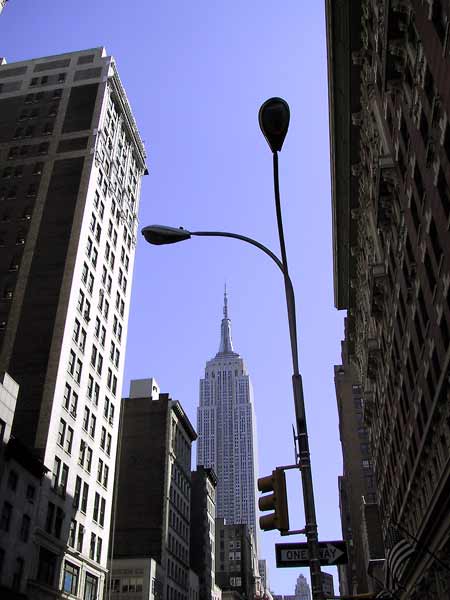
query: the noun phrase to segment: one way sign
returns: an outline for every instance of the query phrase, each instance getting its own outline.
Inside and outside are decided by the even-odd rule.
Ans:
[[[288,544],[275,544],[276,556],[276,561],[277,567],[300,567],[309,565],[309,553],[307,543],[292,543]],[[324,542],[319,542],[320,562],[322,566],[329,566],[343,564],[347,564],[347,554],[346,543],[343,541],[328,541]]]

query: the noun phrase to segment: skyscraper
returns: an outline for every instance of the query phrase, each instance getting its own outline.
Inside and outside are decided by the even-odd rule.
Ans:
[[[311,600],[311,594],[310,587],[304,575],[300,574],[297,579],[295,590],[295,596],[296,600]]]
[[[231,322],[228,316],[227,294],[225,290],[220,343],[219,350],[215,357],[207,362],[205,370],[205,377],[200,380],[200,403],[197,416],[198,443],[197,450],[197,464],[213,468],[218,477],[217,494],[217,516],[224,519],[229,524],[248,524],[256,539],[255,512],[256,490],[255,480],[257,469],[256,427],[251,382],[243,360],[233,349],[231,333]]]
[[[5,5],[8,0],[0,0],[0,13],[1,13]]]
[[[12,430],[13,435],[26,443],[51,471],[43,482],[36,533],[33,537],[33,570],[27,583],[31,597],[54,597],[54,588],[91,600],[101,594],[105,575],[114,474],[119,405],[121,391],[141,177],[146,170],[144,149],[113,59],[101,48],[0,65],[0,369],[8,371],[20,386]]]

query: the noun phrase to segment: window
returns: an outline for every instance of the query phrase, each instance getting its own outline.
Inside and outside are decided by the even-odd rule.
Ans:
[[[78,462],[83,468],[84,466],[85,459],[86,453],[86,444],[84,440],[81,440],[80,442],[79,455]]]
[[[94,384],[93,401],[96,407],[98,404],[100,388],[98,383],[96,383]]]
[[[103,459],[99,459],[98,463],[97,478],[97,482],[102,483],[103,472],[104,464],[102,460]]]
[[[97,522],[98,522],[99,511],[100,503],[100,496],[96,491],[95,496],[94,503],[93,516],[93,520]]]
[[[66,561],[64,566],[63,585],[63,590],[66,592],[76,596],[78,592],[79,572],[79,568],[71,563]]]
[[[64,521],[65,515],[63,510],[59,507],[56,508],[56,513],[54,531],[55,537],[60,538],[61,536],[62,526]]]
[[[70,352],[68,366],[68,372],[73,376],[75,369],[76,357],[75,353],[71,350]]]
[[[81,492],[82,481],[80,477],[78,476],[77,475],[76,480],[74,496],[73,504],[75,508],[79,507]]]
[[[106,443],[106,428],[104,427],[102,427],[101,435],[100,446],[103,449],[105,449]]]
[[[9,502],[5,502],[3,503],[2,512],[0,518],[0,530],[7,531],[5,532],[9,531],[10,524],[11,520],[12,510],[12,506]]]
[[[77,318],[76,320],[75,318],[73,333],[73,340],[78,343],[80,331],[81,325]]]
[[[29,534],[30,530],[31,519],[28,515],[24,514],[22,518],[22,520],[20,532],[19,536],[21,540],[25,542],[28,541]]]
[[[71,454],[72,445],[73,437],[73,429],[69,426],[68,425],[65,431],[65,444],[63,438],[64,447],[65,451],[69,454]],[[64,422],[61,418],[61,423],[65,423]],[[62,443],[59,445],[63,445]],[[60,431],[61,433],[61,428]]]
[[[18,476],[16,472],[17,471],[11,470],[8,475],[8,480],[7,485],[8,489],[13,490],[11,491],[16,491],[18,480]]]
[[[48,533],[52,533],[53,523],[55,511],[55,506],[52,502],[48,502],[47,509],[46,521],[45,525],[45,529]]]
[[[72,519],[70,524],[68,540],[68,544],[69,546],[75,548],[76,532],[77,523],[75,519]]]
[[[99,523],[103,528],[105,515],[106,504],[106,500],[103,498],[101,498],[100,507]]]
[[[61,460],[57,457],[55,457],[53,470],[52,477],[52,488],[56,490],[59,483],[59,479],[61,470]]]
[[[63,447],[65,439],[66,426],[66,422],[62,419],[60,419],[60,423],[59,427],[57,443],[62,447]]]
[[[109,456],[110,455],[111,447],[112,438],[111,434],[108,433],[107,435],[106,452]]]
[[[77,359],[76,364],[75,372],[74,377],[77,383],[79,384],[81,380],[82,367],[82,363],[80,359]]]
[[[98,579],[94,576],[89,573],[86,573],[85,582],[85,586],[83,600],[97,600]]]
[[[81,511],[86,514],[88,499],[89,487],[87,483],[85,481],[83,484],[83,492],[81,502]]]
[[[103,481],[103,485],[106,489],[107,488],[109,472],[109,466],[105,464],[104,467]]]
[[[96,423],[96,418],[94,414],[91,414],[90,424],[89,433],[91,437],[94,437],[95,435]]]
[[[19,591],[23,573],[24,562],[23,558],[19,557],[16,560],[15,567],[13,573],[12,585],[12,589],[17,590]]]
[[[29,484],[27,487],[26,492],[26,499],[30,502],[32,502],[34,500],[35,492],[35,488],[33,485]]]
[[[84,533],[85,529],[83,525],[79,523],[78,529],[77,544],[77,548],[76,548],[78,552],[82,552],[83,551],[83,547]]]
[[[97,537],[97,543],[95,560],[99,563],[101,562],[102,541],[103,540],[99,537]]]
[[[84,292],[80,290],[77,303],[77,308],[81,314],[82,310],[83,311],[84,302],[85,298]]]
[[[44,547],[40,547],[39,554],[39,560],[38,567],[37,580],[42,583],[52,586],[54,582],[54,578],[56,569],[57,559],[57,555],[51,552]]]
[[[89,554],[89,558],[93,560],[95,555],[96,539],[96,535],[95,533],[91,533],[90,545]]]
[[[92,462],[93,451],[92,450],[90,447],[87,447],[86,462],[86,469],[89,473],[91,472]]]
[[[88,407],[86,405],[84,409],[83,422],[83,428],[86,432],[88,430],[89,424],[90,412]]]

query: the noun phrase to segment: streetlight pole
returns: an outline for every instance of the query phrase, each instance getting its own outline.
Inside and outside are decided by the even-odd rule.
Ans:
[[[301,473],[305,518],[305,531],[308,548],[313,600],[322,600],[323,592],[316,516],[309,446],[302,381],[299,369],[295,298],[291,279],[289,275],[282,220],[278,174],[278,153],[281,149],[287,132],[289,121],[289,108],[286,102],[279,98],[272,98],[262,105],[259,114],[260,126],[273,153],[274,187],[276,212],[281,254],[281,260],[268,248],[252,238],[234,233],[218,231],[202,231],[192,232],[185,229],[154,225],[142,228],[142,234],[149,243],[160,245],[174,243],[186,240],[193,236],[224,237],[237,239],[255,246],[271,258],[282,272],[284,280],[293,370],[292,379],[297,431],[299,469]]]
[[[283,227],[279,185],[278,162],[278,153],[281,149],[289,126],[290,112],[288,104],[282,98],[272,98],[263,103],[259,112],[259,122],[261,130],[273,154],[274,193],[277,222],[284,277],[293,367],[293,374],[292,378],[295,410],[296,415],[299,458],[305,514],[305,530],[308,548],[313,600],[320,600],[323,596],[323,585],[320,564],[319,544],[310,455],[302,380],[299,370],[298,357],[297,328],[296,323],[294,294],[289,292],[292,286],[289,274]]]

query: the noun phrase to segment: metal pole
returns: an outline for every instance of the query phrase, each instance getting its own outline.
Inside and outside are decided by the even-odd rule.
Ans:
[[[323,594],[318,535],[311,466],[302,380],[298,364],[298,354],[295,299],[291,281],[289,275],[283,228],[279,187],[278,164],[278,153],[273,151],[274,192],[278,229],[283,269],[291,347],[293,366],[293,374],[292,378],[296,418],[299,454],[305,517],[305,529],[308,548],[313,600],[322,600]]]

